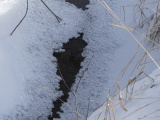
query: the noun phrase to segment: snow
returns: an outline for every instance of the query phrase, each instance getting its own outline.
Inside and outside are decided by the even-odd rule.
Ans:
[[[19,94],[20,94],[23,89],[22,90],[23,85],[22,80],[23,82],[23,79],[20,74],[18,75],[14,74],[19,72],[17,69],[15,70],[14,71],[15,65],[19,64],[17,63],[15,58],[17,58],[13,51],[11,49],[12,47],[8,44],[3,44],[1,41],[0,54],[1,57],[0,62],[0,66],[2,69],[0,71],[0,75],[1,77],[0,81],[1,85],[0,90],[0,96],[2,96],[0,100],[1,110],[0,108],[0,113],[3,113],[7,111],[13,107],[14,107],[17,102],[20,98]],[[11,60],[10,57],[13,57],[12,61],[9,60]],[[19,79],[16,78],[18,77]],[[17,84],[18,83],[20,84]]]
[[[15,6],[18,1],[19,0],[1,0],[0,3],[0,16],[7,13],[9,11]]]
[[[51,114],[51,110],[53,106],[52,102],[56,99],[53,95],[38,87],[44,87],[50,90],[59,96],[62,94],[55,89],[58,89],[58,84],[60,77],[56,75],[57,68],[56,67],[56,58],[52,57],[53,50],[61,47],[62,43],[66,42],[70,38],[78,36],[78,32],[82,31],[81,25],[83,22],[83,11],[78,9],[63,1],[57,1],[53,2],[51,1],[45,2],[51,6],[53,6],[52,9],[59,16],[64,20],[59,24],[56,19],[40,1],[35,0],[29,1],[29,9],[28,13],[26,17],[22,23],[13,34],[14,35],[10,36],[11,31],[12,31],[25,14],[26,6],[26,0],[16,1],[17,3],[13,5],[11,0],[7,1],[1,1],[1,11],[3,7],[8,10],[0,16],[0,40],[1,66],[0,70],[1,74],[0,79],[1,96],[0,109],[0,119],[2,120],[9,119],[13,120],[18,119],[38,119],[45,120]],[[60,10],[63,5],[64,10]],[[5,5],[9,6],[6,8]]]
[[[134,67],[140,58],[144,53],[145,52],[141,49],[140,51],[130,66],[123,78],[120,82],[120,88],[124,88],[122,91],[122,97],[124,106],[128,111],[123,110],[123,109],[119,103],[119,94],[118,94],[114,97],[112,101],[113,103],[113,108],[116,120],[135,120],[140,119],[159,120],[159,111],[155,111],[159,109],[159,93],[158,95],[159,87],[159,75],[160,71],[154,63],[147,64],[144,71],[145,74],[149,74],[143,79],[141,79],[135,83],[134,87],[134,91],[131,91],[133,87],[133,85],[128,86],[129,92],[127,98],[126,97],[126,86],[130,77],[129,76],[131,73]],[[127,33],[123,33],[122,28],[117,28],[117,30],[115,30],[116,36],[118,33],[118,37],[123,45],[119,48],[118,49],[114,55],[113,55],[115,59],[112,61],[111,66],[112,66],[111,70],[111,74],[109,74],[113,76],[108,77],[115,81],[113,82],[115,83],[118,77],[118,72],[120,73],[121,71],[129,61],[128,57],[129,57],[130,61],[134,54],[138,49],[135,44],[137,44],[133,38],[124,30]],[[89,116],[87,120],[102,120],[105,118],[105,114],[107,105],[106,99],[104,100],[102,98],[96,97],[98,98],[91,100],[93,101],[99,99],[104,101],[104,102],[101,106],[97,107],[93,113]],[[126,26],[131,28],[135,28],[135,24],[133,24],[133,20],[134,16],[132,9],[134,8],[130,7],[125,7],[125,21],[123,21],[123,17],[122,13],[120,14],[119,14],[113,10],[123,22]],[[152,56],[153,58],[158,59],[159,55],[158,49],[159,48],[155,47],[149,48],[151,47],[147,44],[143,44]],[[131,5],[132,6],[135,4],[135,0],[134,2],[124,0],[120,2],[120,6],[118,3],[119,7]],[[139,34],[134,34],[137,39],[142,43],[143,37],[138,35]],[[108,106],[110,106],[110,109],[111,119],[115,119],[114,118],[112,112],[112,103]],[[136,30],[141,33],[144,34],[143,30],[146,30],[146,25],[145,28],[139,29]],[[131,77],[131,80],[137,74],[137,70]],[[113,85],[114,84],[110,83],[110,89],[112,89]],[[152,59],[148,58],[147,58],[148,63]],[[109,112],[107,118],[108,119],[110,119],[109,116]],[[152,49],[157,49],[154,51],[150,50]],[[153,72],[152,72],[154,69],[158,69]],[[106,97],[109,94],[104,94]],[[155,61],[158,63],[159,65],[159,61]],[[150,113],[155,112],[152,114]],[[149,13],[146,14],[149,15]],[[150,14],[152,13],[151,11]],[[121,41],[123,40],[124,42]]]
[[[56,99],[53,95],[38,87],[44,87],[50,90],[57,95],[61,96],[61,92],[56,91],[59,87],[58,83],[61,78],[56,75],[57,68],[56,67],[56,59],[52,55],[54,50],[57,49],[61,50],[62,44],[67,42],[69,38],[78,37],[78,32],[84,32],[84,39],[88,44],[84,51],[83,55],[85,59],[81,66],[83,66],[79,73],[77,75],[76,82],[72,89],[74,92],[79,79],[91,58],[94,54],[94,56],[88,69],[84,75],[78,90],[77,97],[78,101],[79,113],[86,117],[89,95],[91,100],[94,100],[90,104],[89,114],[96,108],[106,100],[109,90],[115,82],[120,72],[133,56],[138,48],[138,44],[134,40],[126,31],[121,28],[114,27],[107,23],[115,22],[114,18],[96,1],[90,0],[89,9],[85,11],[78,9],[73,5],[68,3],[63,0],[58,0],[54,1],[50,0],[44,1],[53,11],[57,15],[63,20],[59,24],[56,19],[47,9],[40,0],[29,0],[29,8],[27,16],[22,23],[13,34],[14,35],[10,36],[11,31],[12,31],[25,14],[26,6],[26,0],[0,0],[0,76],[0,119],[3,120],[27,119],[36,120],[34,119],[45,120],[51,114],[51,110],[53,106],[52,102]],[[119,10],[121,6],[130,4],[132,1],[122,0],[114,0],[110,1],[106,1],[116,14],[123,20],[122,12]],[[61,116],[60,120],[75,120],[76,114],[66,106],[63,103],[62,110],[65,112],[60,114]],[[133,16],[132,10],[126,9],[126,15],[132,15],[124,23],[130,27],[134,27],[132,20]],[[67,104],[68,104],[75,108],[75,104],[74,97],[70,94]],[[154,64],[149,64],[146,69],[147,74],[157,68]],[[128,75],[132,69],[130,69],[124,79],[120,84],[124,87],[128,79]],[[151,52],[154,58],[158,58],[159,54],[156,52]],[[138,56],[130,68],[134,66],[139,58]],[[142,49],[138,55],[141,56],[144,52]],[[150,77],[158,79],[155,74]],[[142,37],[136,36],[142,40]],[[152,88],[155,91],[156,86]]]
[[[118,95],[113,99],[114,105],[114,111],[115,119],[124,120],[141,120],[139,119],[159,120],[159,102],[160,102],[159,98],[159,93],[160,87],[159,89],[160,78],[159,73],[160,75],[160,70],[158,69],[149,74],[151,75],[149,76],[154,76],[155,80],[154,82],[148,77],[146,77],[136,82],[134,86],[135,86],[133,91],[132,95],[128,97],[124,101],[124,105],[127,110],[128,110],[127,112],[123,110],[121,106],[120,107],[118,99]],[[99,120],[101,120],[105,118],[105,114],[106,104],[102,104],[104,105],[101,107],[92,114],[87,120],[91,120],[96,119],[99,117]],[[122,92],[123,99],[124,97],[125,99],[126,90],[125,88]],[[131,92],[132,86],[130,85],[128,89],[130,90],[128,94],[131,94]],[[112,111],[111,114],[111,119],[114,119],[112,115]],[[116,105],[117,103],[118,105]],[[109,117],[108,118],[109,120]]]

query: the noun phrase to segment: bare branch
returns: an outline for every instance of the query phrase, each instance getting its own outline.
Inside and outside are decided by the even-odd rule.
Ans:
[[[18,24],[11,33],[10,35],[12,35],[22,22],[25,18],[28,12],[28,0],[27,1],[27,5],[26,12],[24,16]]]
[[[46,6],[46,7],[56,18],[59,23],[61,22],[59,21],[63,20],[55,14],[46,4],[43,0],[40,1]]]

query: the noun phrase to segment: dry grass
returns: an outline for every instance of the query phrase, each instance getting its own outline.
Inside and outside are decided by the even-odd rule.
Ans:
[[[112,23],[111,24],[117,27],[119,27],[125,29],[134,39],[139,45],[140,46],[131,60],[124,68],[121,72],[115,84],[111,90],[110,89],[109,94],[105,104],[101,105],[101,107],[107,106],[106,107],[104,120],[111,120],[112,118],[115,120],[116,120],[114,110],[115,106],[120,105],[124,111],[127,111],[124,104],[127,100],[144,99],[142,100],[149,99],[155,100],[156,101],[147,104],[145,105],[140,106],[136,109],[123,118],[124,119],[128,118],[129,116],[142,109],[145,109],[146,107],[151,105],[157,102],[160,102],[160,97],[156,97],[140,98],[131,98],[130,96],[133,94],[135,85],[136,82],[141,80],[145,77],[140,78],[142,75],[151,79],[152,82],[154,82],[154,79],[149,76],[149,75],[145,73],[145,69],[146,65],[152,62],[160,69],[160,67],[156,61],[150,54],[148,50],[142,45],[148,40],[154,45],[156,45],[159,47],[160,47],[159,42],[159,36],[157,40],[157,37],[160,31],[158,28],[159,28],[158,22],[160,18],[158,15],[159,15],[158,11],[159,1],[157,1],[154,3],[157,3],[157,10],[155,10],[152,8],[148,7],[148,4],[152,4],[153,2],[149,3],[146,3],[145,4],[146,0],[140,0],[140,2],[137,2],[136,7],[140,10],[136,11],[139,13],[140,11],[140,15],[139,18],[137,17],[136,16],[137,13],[135,13],[135,19],[139,19],[139,20],[138,27],[142,28],[146,23],[150,23],[154,18],[152,17],[153,15],[148,18],[145,14],[143,10],[143,7],[147,7],[154,11],[155,11],[156,18],[154,22],[155,23],[150,30],[149,28],[148,28],[146,33],[148,34],[144,35],[131,28],[125,26],[121,21],[114,13],[107,4],[104,0],[98,0],[98,1],[104,8],[108,10],[108,11],[118,22],[118,24]],[[121,89],[119,84],[121,81],[123,77],[129,68],[129,67],[137,55],[141,48],[145,51],[144,53],[135,66],[129,76],[129,78],[127,86],[125,88]],[[131,32],[132,31],[133,31],[144,37],[145,39],[141,44],[137,39]],[[159,111],[159,108],[158,110],[154,110],[149,114],[148,114],[143,117],[138,119],[143,119],[149,117],[151,114]],[[132,80],[131,77],[135,71],[138,72],[137,76],[135,76]],[[149,56],[152,61],[148,62],[147,63],[147,59]],[[122,95],[122,91],[125,91],[126,93],[123,97]],[[102,113],[101,112],[98,116],[98,119],[95,120],[97,120],[99,119]],[[113,102],[118,99],[119,103]],[[128,91],[129,87],[131,88],[130,92]],[[123,6],[123,10],[125,14],[125,10]],[[152,34],[148,35],[149,31]],[[117,90],[119,90],[118,94],[117,91]],[[158,116],[153,116],[156,117],[160,117]]]
[[[88,100],[87,113],[86,117],[85,117],[78,112],[79,105],[78,107],[77,100],[78,100],[76,95],[80,84],[83,77],[86,72],[87,71],[90,64],[94,56],[92,56],[92,57],[88,63],[88,64],[82,74],[80,78],[76,87],[76,90],[74,91],[71,90],[68,86],[63,76],[59,67],[60,66],[57,67],[61,77],[64,83],[67,88],[71,93],[74,97],[75,101],[75,104],[76,110],[68,104],[61,99],[54,93],[48,89],[44,87],[38,87],[45,90],[46,90],[56,97],[58,99],[68,107],[72,112],[77,114],[77,120],[81,119],[80,118],[84,120],[87,120],[88,116],[90,101],[90,96]]]
[[[137,25],[137,27],[142,28],[146,25],[144,24],[149,24],[149,27],[145,30],[146,34],[143,34],[135,30],[124,25],[121,21],[116,15],[110,8],[104,0],[98,0],[98,1],[104,8],[108,10],[108,11],[118,22],[118,24],[114,23],[111,23],[112,25],[125,29],[134,39],[139,45],[138,49],[135,53],[133,57],[120,73],[113,87],[109,92],[106,102],[95,110],[94,112],[98,110],[101,107],[105,107],[105,115],[104,120],[110,120],[113,118],[114,120],[119,119],[115,117],[115,115],[114,110],[117,105],[120,105],[124,111],[128,111],[126,107],[125,109],[125,104],[127,100],[134,100],[141,99],[145,100],[146,99],[151,99],[156,101],[149,103],[145,105],[140,106],[136,109],[123,118],[124,119],[128,118],[131,115],[138,111],[146,108],[146,107],[151,105],[157,102],[160,102],[160,97],[154,97],[140,98],[136,98],[130,97],[134,92],[136,82],[141,80],[145,77],[151,78],[149,79],[154,83],[154,79],[149,76],[145,71],[146,64],[153,63],[160,69],[160,67],[157,62],[160,59],[156,60],[150,55],[150,54],[148,50],[144,47],[145,42],[151,41],[149,42],[156,46],[160,47],[159,43],[160,39],[159,37],[160,33],[160,25],[159,20],[160,22],[159,7],[159,0],[155,2],[146,3],[147,0],[140,0],[140,2],[135,1],[137,4],[133,7],[136,7],[133,9],[138,9],[136,13],[135,14],[135,20],[134,20]],[[121,89],[120,86],[120,82],[121,82],[124,75],[125,75],[129,68],[131,64],[135,59],[141,48],[144,50],[144,54],[139,59],[134,67],[130,73],[128,83],[125,88]],[[79,81],[75,92],[74,92],[69,89],[71,92],[75,97],[76,110],[75,110],[70,106],[64,102],[64,104],[68,106],[73,112],[77,114],[77,119],[79,120],[80,118],[84,120],[87,120],[83,116],[78,113],[77,99],[76,96],[77,90],[83,76],[89,65],[91,60],[87,66],[87,67]],[[155,13],[148,17],[144,11],[144,7],[146,7],[155,12]],[[142,43],[131,33],[133,32],[137,33],[140,35],[144,37],[144,41]],[[156,110],[154,110],[140,119],[148,118],[154,113],[160,111],[160,109]],[[157,2],[157,9],[155,10],[147,5],[152,4]],[[102,115],[102,112],[97,115],[97,116],[96,120],[99,120],[101,115]],[[132,79],[131,78],[136,71],[137,75]],[[89,103],[93,101],[89,98],[88,107],[87,109],[89,109]],[[148,62],[147,63],[148,56],[152,61]],[[52,92],[45,88],[42,88],[50,92],[54,95]],[[125,95],[122,95],[122,91],[125,91]],[[123,6],[123,10],[125,14],[125,9]],[[154,24],[152,26],[151,24],[152,20]],[[118,99],[119,102],[114,102]],[[129,92],[129,88],[130,86],[131,90]],[[152,116],[155,117],[160,117],[160,116]],[[63,80],[65,84],[65,80],[63,79]],[[138,13],[139,14],[141,15],[139,17]],[[63,75],[60,76],[63,78]],[[125,16],[124,19],[125,21]],[[59,99],[57,96],[56,97]],[[88,117],[88,112],[87,115]]]
[[[155,44],[156,43],[159,44],[160,40],[160,13],[159,13],[160,11],[159,6],[160,0],[155,1],[151,2],[149,2],[146,0],[140,0],[139,2],[134,0],[136,3],[135,8],[134,6],[135,12],[136,10],[134,17],[135,15],[134,19],[135,23],[136,23],[138,28],[141,28],[145,27],[146,31],[145,30],[146,34],[146,38],[147,37],[153,40],[155,43],[154,43],[152,42],[153,47]],[[153,4],[156,4],[156,9],[153,9],[153,8],[149,6]],[[154,12],[148,16],[147,16],[149,12],[150,11]],[[146,10],[147,9],[149,10]]]

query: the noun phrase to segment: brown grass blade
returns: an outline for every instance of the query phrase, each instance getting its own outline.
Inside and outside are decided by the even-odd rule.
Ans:
[[[148,55],[151,59],[153,62],[154,60],[155,65],[160,69],[160,67],[154,59],[150,54],[138,40],[128,29],[126,29],[127,31],[134,39],[141,47]],[[115,16],[115,20],[116,18],[118,22],[125,28],[125,26],[120,20],[109,7],[105,2],[106,1],[102,0],[103,2],[103,3],[99,0],[98,0],[102,5],[103,6],[113,15],[114,18]]]
[[[122,102],[122,96],[120,86],[118,81],[117,84],[120,92],[119,93],[119,102],[124,111],[128,111],[127,110],[124,106]]]
[[[69,108],[74,112],[80,116],[83,120],[87,120],[85,119],[84,118],[84,117],[75,110],[69,105],[65,102],[62,100],[56,95],[51,91],[48,89],[44,87],[39,87],[37,88],[41,88],[48,91],[49,92],[62,102]]]
[[[113,101],[112,104],[112,113],[114,120],[115,120],[115,116],[113,106]]]

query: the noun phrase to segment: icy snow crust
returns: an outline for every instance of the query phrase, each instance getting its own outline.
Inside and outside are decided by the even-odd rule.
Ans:
[[[52,101],[56,99],[51,93],[37,87],[45,87],[57,95],[61,95],[61,92],[58,92],[54,89],[58,88],[58,83],[61,78],[56,75],[56,59],[52,55],[53,51],[61,48],[63,43],[67,42],[69,38],[78,37],[78,32],[84,32],[84,39],[88,44],[83,54],[86,58],[82,64],[83,67],[77,76],[76,83],[72,89],[74,90],[83,71],[94,54],[94,56],[92,61],[80,84],[77,95],[79,109],[79,113],[86,117],[88,102],[88,98],[92,99],[97,101],[90,103],[90,112],[104,102],[107,96],[109,88],[114,84],[119,73],[132,57],[137,49],[137,44],[128,33],[120,28],[116,28],[108,24],[108,22],[114,22],[114,18],[96,1],[90,1],[89,9],[85,11],[76,8],[75,6],[65,2],[65,0],[54,0],[56,1],[49,0],[45,1],[52,10],[56,14],[63,20],[59,24],[55,18],[39,0],[29,0],[29,10],[26,18],[12,36],[9,35],[14,28],[22,18],[24,16],[26,7],[26,0],[17,0],[15,5],[11,4],[13,0],[9,0],[7,4],[9,8],[6,12],[0,13],[0,81],[0,107],[0,120],[37,120],[46,120],[48,115],[51,114],[51,109],[53,106]],[[61,114],[61,120],[75,120],[76,114],[63,104],[62,110],[65,112]],[[109,5],[117,15],[121,18],[119,9],[122,3],[127,3],[126,0],[118,1],[120,0],[113,0],[111,1],[107,1]],[[68,104],[75,108],[75,102],[71,93],[67,103]],[[5,8],[5,1],[0,1],[0,11],[1,7]],[[148,69],[151,71],[156,68],[155,66]],[[124,87],[125,84],[128,79],[122,83]],[[128,24],[132,26],[130,19]],[[122,36],[126,35],[125,38]]]

